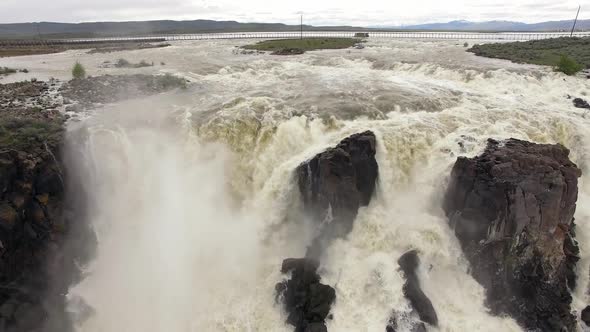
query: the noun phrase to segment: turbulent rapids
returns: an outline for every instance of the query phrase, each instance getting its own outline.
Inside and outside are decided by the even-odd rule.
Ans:
[[[77,117],[69,123],[67,137],[68,165],[85,198],[83,216],[94,231],[93,258],[82,264],[83,276],[68,288],[67,309],[78,331],[293,331],[288,311],[274,287],[292,276],[280,272],[284,258],[304,258],[310,245],[324,226],[306,212],[296,169],[317,155],[338,145],[344,138],[370,130],[374,135],[378,175],[370,201],[359,205],[350,230],[323,243],[317,271],[321,284],[332,286],[335,297],[324,323],[329,331],[384,331],[395,317],[395,331],[524,331],[521,320],[494,312],[486,302],[486,289],[472,274],[471,256],[466,255],[442,205],[457,157],[482,155],[490,138],[503,142],[509,138],[548,144],[560,143],[570,150],[569,158],[581,170],[575,214],[576,236],[580,249],[572,307],[581,331],[584,327],[578,316],[590,302],[587,292],[590,266],[590,185],[586,177],[590,169],[590,118],[585,110],[574,108],[567,96],[584,96],[590,92],[590,81],[561,75],[544,68],[478,58],[451,42],[384,41],[371,43],[363,50],[310,52],[297,58],[234,54],[230,40],[200,43],[181,43],[170,48],[143,51],[151,62],[166,58],[168,71],[192,81],[188,89],[107,106]],[[407,292],[408,287],[419,288],[437,314],[436,324],[418,325],[421,316]],[[420,261],[406,270],[400,257],[415,249]],[[70,61],[56,56],[50,62]]]

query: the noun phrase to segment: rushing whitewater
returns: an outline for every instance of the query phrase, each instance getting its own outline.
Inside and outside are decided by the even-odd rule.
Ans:
[[[410,312],[410,307],[402,292],[403,278],[396,261],[408,249],[419,249],[422,263],[419,275],[422,287],[438,312],[440,331],[522,331],[512,319],[492,316],[484,305],[484,289],[468,274],[469,267],[440,206],[451,166],[459,155],[472,156],[481,152],[488,137],[500,139],[512,137],[543,143],[560,143],[572,150],[571,158],[583,170],[576,216],[582,259],[578,265],[579,286],[574,297],[574,308],[579,311],[590,302],[586,293],[590,261],[590,185],[585,177],[590,165],[590,116],[583,110],[573,108],[566,95],[584,96],[590,93],[588,80],[563,76],[543,68],[475,57],[453,42],[373,42],[365,49],[312,52],[299,57],[235,55],[232,41],[183,43],[169,48],[141,52],[150,61],[167,60],[166,70],[193,81],[188,90],[123,103],[100,109],[69,123],[69,149],[89,197],[87,216],[97,236],[96,256],[84,266],[84,278],[69,290],[69,309],[79,331],[291,331],[281,305],[275,303],[274,285],[285,277],[279,272],[282,259],[302,256],[313,235],[313,226],[301,215],[301,203],[293,172],[299,164],[351,134],[370,129],[376,134],[379,177],[376,192],[369,206],[361,209],[349,237],[332,242],[326,253],[319,271],[323,282],[335,288],[337,297],[328,326],[329,331],[384,331],[392,310]],[[49,60],[58,63],[70,61],[74,54],[67,53]],[[88,64],[97,64],[105,59],[85,55]]]

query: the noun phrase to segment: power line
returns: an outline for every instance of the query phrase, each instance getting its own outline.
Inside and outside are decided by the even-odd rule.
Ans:
[[[572,37],[574,32],[578,17],[580,12],[581,6],[580,4],[577,12],[576,17],[574,21],[570,36],[571,37]]]

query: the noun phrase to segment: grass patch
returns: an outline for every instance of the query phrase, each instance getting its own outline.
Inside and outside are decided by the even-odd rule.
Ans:
[[[583,68],[582,66],[573,59],[565,55],[562,55],[556,67],[556,70],[564,73],[567,75],[573,75],[582,70]]]
[[[41,146],[42,143],[46,143],[50,146],[57,146],[61,141],[64,129],[62,120],[20,119],[5,119],[0,119],[0,150],[9,149],[24,150],[28,151],[32,149]]]
[[[590,37],[578,38],[561,37],[559,38],[521,42],[475,45],[471,48],[468,51],[480,56],[510,60],[517,63],[525,63],[550,66],[555,67],[559,70],[563,68],[569,72],[573,69],[581,70],[584,68],[590,68]],[[563,57],[566,57],[566,62],[563,61]]]
[[[325,49],[342,49],[349,48],[360,42],[362,40],[355,38],[306,38],[302,39],[286,39],[262,41],[252,45],[247,45],[242,48],[263,51],[271,51],[276,52],[285,49],[298,49],[306,51]]]

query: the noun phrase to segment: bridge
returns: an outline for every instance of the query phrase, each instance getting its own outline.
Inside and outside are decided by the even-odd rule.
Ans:
[[[290,31],[288,32],[242,32],[220,33],[178,34],[148,36],[107,37],[89,38],[49,39],[25,40],[0,40],[0,45],[18,46],[31,45],[86,44],[140,42],[167,42],[189,40],[211,40],[234,39],[279,39],[307,37],[332,37],[353,38],[357,32],[353,31]],[[382,31],[368,31],[369,39],[396,39],[419,40],[466,40],[489,41],[525,41],[564,37],[569,37],[571,33],[565,32],[536,33],[530,32],[440,32],[410,32],[398,31],[394,32]],[[590,32],[575,32],[574,37],[590,37]]]

